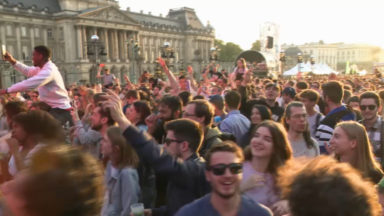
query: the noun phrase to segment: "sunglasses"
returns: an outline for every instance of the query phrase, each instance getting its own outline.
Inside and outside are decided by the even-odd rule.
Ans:
[[[220,164],[212,166],[208,166],[205,168],[209,171],[212,171],[213,174],[217,176],[225,175],[224,174],[226,169],[229,168],[230,171],[232,175],[238,174],[242,172],[242,164],[240,163],[232,163],[230,164]]]
[[[362,110],[366,110],[367,108],[372,111],[376,109],[376,105],[360,105],[360,109]]]
[[[167,138],[164,140],[165,144],[169,146],[172,142],[180,143],[184,141],[173,139]]]

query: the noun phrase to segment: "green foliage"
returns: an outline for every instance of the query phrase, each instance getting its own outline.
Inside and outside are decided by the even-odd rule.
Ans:
[[[224,41],[216,39],[215,42],[215,46],[217,46],[220,51],[219,52],[219,58],[218,56],[219,61],[230,62],[234,62],[239,54],[243,51],[240,47],[240,46],[236,44],[231,42],[225,43]]]
[[[251,50],[258,51],[262,50],[261,49],[261,44],[260,40],[257,40],[253,43],[252,44]]]

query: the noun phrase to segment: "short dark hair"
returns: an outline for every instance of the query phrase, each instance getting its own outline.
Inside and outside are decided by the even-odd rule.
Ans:
[[[381,101],[379,95],[377,93],[371,91],[365,92],[360,95],[360,103],[362,99],[365,99],[370,98],[374,99],[376,104],[378,107],[381,106]]]
[[[209,100],[210,103],[217,107],[217,109],[222,110],[224,109],[224,100],[222,96],[218,95],[212,95]]]
[[[97,107],[101,108],[99,109],[99,113],[102,117],[106,117],[107,119],[107,125],[110,126],[114,125],[115,123],[115,122],[111,115],[109,108],[105,108],[102,103],[99,103]]]
[[[179,97],[175,96],[166,95],[161,99],[159,104],[162,104],[167,106],[173,112],[179,111],[181,114],[182,107],[182,103]]]
[[[344,92],[343,91],[343,86],[340,82],[336,81],[331,81],[322,85],[323,95],[328,97],[333,103],[337,103],[337,104],[341,103],[341,101],[343,97]]]
[[[151,114],[151,110],[148,102],[146,101],[137,101],[133,103],[134,108],[137,113],[139,113],[140,117],[140,123],[144,122],[147,117]]]
[[[296,83],[296,87],[299,89],[308,89],[309,87],[308,83],[304,81],[300,81]]]
[[[225,103],[227,104],[229,108],[234,109],[238,109],[240,105],[241,101],[241,96],[237,91],[233,91],[233,90],[226,93],[224,99],[225,99]]]
[[[189,102],[188,104],[195,104],[195,115],[198,117],[205,117],[204,124],[207,126],[211,125],[213,120],[214,113],[214,109],[212,105],[206,100],[202,99],[197,99],[199,100],[194,100]]]
[[[312,102],[318,103],[318,102],[320,98],[320,97],[319,93],[311,89],[307,89],[303,91],[299,94],[300,99],[301,98],[303,98],[307,99]]]
[[[140,95],[138,90],[130,90],[126,93],[125,97],[128,99],[129,98],[134,98],[138,100],[140,100]]]
[[[205,156],[206,162],[206,167],[207,169],[210,165],[212,155],[217,152],[228,152],[233,153],[240,159],[240,163],[244,161],[244,156],[243,151],[237,144],[232,141],[223,141],[223,142],[216,144],[212,145],[212,146],[207,152]]]
[[[189,102],[192,100],[192,96],[190,92],[186,91],[182,91],[184,92],[180,92],[178,95],[178,96],[181,100],[183,104],[183,106],[186,106],[188,103]]]
[[[12,118],[16,115],[22,112],[26,112],[28,110],[27,106],[24,102],[18,101],[9,101],[11,102],[6,103],[4,107],[5,113],[9,118]]]
[[[266,82],[265,89],[271,88],[269,87],[272,87],[278,90],[279,93],[281,93],[281,86],[280,85],[273,82],[268,82],[267,84]]]
[[[203,138],[203,133],[202,129],[197,122],[193,121],[189,119],[182,118],[180,119],[172,120],[166,123],[165,126],[165,130],[168,131],[173,131],[176,138],[179,140],[188,142],[189,149],[193,152],[198,152],[200,148]]]
[[[32,111],[24,112],[20,113],[13,117],[13,121],[19,124],[24,129],[26,133],[33,135],[37,135],[40,140],[37,141],[51,142],[55,144],[58,142],[64,142],[64,132],[61,126],[60,122],[47,112],[40,110],[34,110]]]
[[[34,47],[34,51],[37,52],[43,56],[46,61],[50,59],[51,57],[51,50],[46,46],[41,45]]]
[[[379,216],[381,212],[381,207],[378,201],[377,193],[372,183],[362,178],[361,173],[354,169],[348,164],[344,163],[340,163],[330,157],[324,156],[320,156],[308,162],[298,161],[290,163],[286,166],[279,168],[279,177],[278,182],[282,189],[283,197],[287,198],[292,215],[297,216],[322,216],[327,215],[350,216],[360,216],[364,215],[375,216]],[[328,203],[325,208],[324,203]]]
[[[255,104],[252,108],[252,109],[256,109],[258,110],[261,117],[261,119],[262,121],[267,120],[271,120],[272,116],[271,110],[266,106],[262,104]]]

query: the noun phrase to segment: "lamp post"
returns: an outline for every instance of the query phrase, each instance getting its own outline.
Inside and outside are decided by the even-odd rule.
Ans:
[[[168,68],[173,67],[174,51],[169,42],[164,42],[163,46],[161,48],[161,56],[165,61],[166,65],[167,63]]]
[[[136,82],[136,71],[135,67],[139,58],[140,58],[140,49],[141,49],[139,45],[138,41],[134,40],[134,38],[132,38],[132,39],[128,41],[129,50],[131,50],[131,59],[132,63],[131,68],[131,72],[129,77],[131,81]]]
[[[91,37],[91,41],[89,42],[87,42],[87,55],[90,56],[94,56],[93,63],[94,61],[94,68],[91,72],[90,75],[90,79],[89,79],[91,83],[95,83],[96,79],[96,76],[98,68],[100,62],[100,56],[104,56],[108,55],[104,52],[104,43],[99,40],[99,36],[95,35],[92,35]]]
[[[215,63],[218,59],[218,53],[220,50],[216,47],[212,47],[210,48],[210,52],[209,59],[210,63]]]
[[[286,51],[282,50],[280,52],[280,59],[279,57],[280,63],[280,76],[282,76],[284,71],[284,68],[286,60],[285,52]]]

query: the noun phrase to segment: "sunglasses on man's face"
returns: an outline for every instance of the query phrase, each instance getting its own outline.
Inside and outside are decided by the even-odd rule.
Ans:
[[[180,140],[179,140],[167,138],[164,140],[165,144],[169,146],[172,142],[180,143],[184,141]]]
[[[372,111],[376,109],[376,105],[360,105],[360,108],[362,111],[367,109],[367,108]]]
[[[242,164],[240,163],[232,163],[230,164],[218,164],[213,166],[209,166],[206,168],[208,171],[212,171],[213,174],[217,176],[225,175],[224,174],[226,169],[229,168],[230,172],[234,175],[238,174],[242,172]]]

